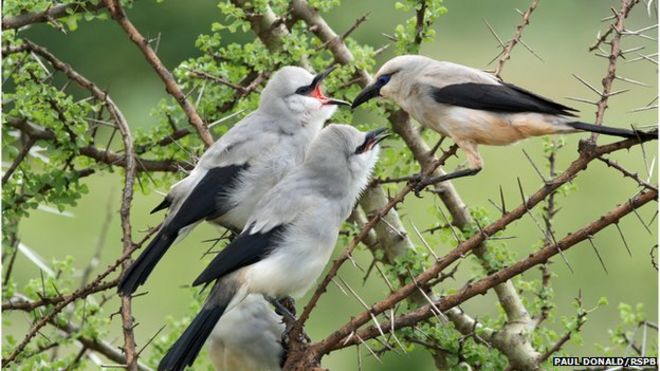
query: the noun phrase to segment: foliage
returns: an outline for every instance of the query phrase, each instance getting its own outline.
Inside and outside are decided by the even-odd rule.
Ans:
[[[83,94],[40,58],[26,49],[5,55],[2,62],[5,85],[3,100],[3,160],[19,164],[3,185],[3,265],[13,260],[20,240],[20,225],[36,208],[46,205],[65,212],[89,191],[83,177],[123,170],[121,166],[90,155],[91,150],[108,150],[122,157],[122,148],[103,102]],[[197,111],[211,126],[214,137],[220,137],[236,122],[258,106],[259,92],[271,71],[288,64],[303,64],[319,72],[335,62],[335,57],[301,20],[293,23],[277,49],[265,44],[252,34],[251,13],[231,1],[222,0],[217,6],[223,20],[211,25],[208,33],[200,35],[194,43],[201,55],[185,60],[172,71],[178,85],[194,99]],[[94,359],[78,354],[79,339],[104,340],[110,331],[110,314],[105,306],[111,294],[100,292],[74,302],[51,320],[47,333],[29,344],[19,356],[20,369],[39,369],[90,368]],[[454,370],[467,368],[504,369],[509,362],[503,352],[487,344],[487,329],[498,330],[507,325],[507,317],[501,307],[498,314],[477,319],[481,326],[469,335],[436,317],[395,332],[406,350],[421,346],[432,354],[438,366]],[[145,160],[173,162],[179,164],[193,163],[204,150],[204,145],[197,135],[190,135],[186,116],[173,98],[167,97],[151,110],[156,126],[133,132],[136,155]],[[592,309],[584,310],[580,299],[576,300],[576,315],[558,318],[551,284],[542,278],[516,277],[515,284],[530,315],[543,317],[547,324],[536,328],[531,336],[535,349],[549,349],[567,332],[571,341],[580,342],[579,331]],[[441,0],[405,0],[395,4],[395,9],[412,16],[392,29],[397,53],[418,53],[421,44],[435,38],[434,22],[448,11]],[[10,275],[3,282],[3,297],[37,302],[45,298],[58,298],[81,287],[73,257],[51,262],[53,275],[43,274],[19,286]],[[500,216],[482,207],[471,207],[472,222],[460,229],[451,224],[442,205],[428,205],[427,212],[441,224],[430,233],[423,232],[424,243],[450,250],[477,234]],[[324,84],[333,96],[346,99],[355,96],[361,88],[353,82],[358,70],[374,71],[376,49],[348,37],[344,42],[354,56],[353,62],[340,66]],[[483,254],[470,256],[468,262],[474,281],[507,267],[518,259],[504,233],[498,232],[483,244]],[[434,263],[435,256],[419,241],[413,249],[409,249],[392,264],[383,264],[389,281],[403,286]],[[168,318],[166,332],[156,337],[141,360],[151,366],[155,365],[200,307],[204,295],[192,295],[188,318]],[[382,179],[402,177],[420,171],[407,145],[392,143],[381,160],[375,177]],[[601,347],[606,354],[624,346],[646,322],[642,308],[620,303],[621,324],[610,331],[611,345]],[[101,22],[109,20],[106,12],[73,11],[48,23],[54,30],[76,32],[80,21]],[[138,173],[139,190],[146,194],[158,189],[165,189],[183,176],[182,172],[143,172]],[[56,3],[44,0],[5,0],[3,17],[15,16],[25,12],[44,12]],[[269,9],[286,21],[288,1],[251,1],[252,12],[260,14]],[[562,198],[577,189],[570,183],[566,183],[553,194],[553,204],[546,203],[541,211],[550,221]],[[446,280],[434,287],[425,287],[426,293],[435,298],[456,293],[470,281],[455,288]],[[1,37],[5,48],[20,48],[25,45],[20,31],[4,30]],[[309,4],[323,14],[339,6],[339,0],[310,0]],[[562,138],[544,141],[544,152],[548,160],[565,145]],[[376,122],[353,123],[350,111],[339,111],[335,121],[352,123],[361,129],[375,128]],[[18,345],[20,338],[8,333],[3,340],[3,358]],[[35,321],[53,310],[54,304],[46,304],[28,312],[30,318]],[[366,104],[376,115],[385,117],[391,106]],[[360,227],[348,222],[343,228],[350,237],[360,232]],[[99,1],[68,0],[56,4],[97,5]],[[39,128],[40,134],[31,137],[20,130],[26,127]],[[385,262],[383,250],[375,250],[374,259]],[[206,357],[200,356],[195,366],[208,367]],[[227,42],[228,35],[241,35],[241,42]],[[427,131],[422,134],[429,143],[438,138]],[[384,186],[394,194],[400,187],[399,183]],[[167,140],[181,130],[189,131],[175,140]],[[351,239],[343,235],[338,244],[346,246]],[[398,346],[390,339],[384,353]],[[405,305],[411,310],[420,305],[412,300]],[[376,349],[383,344],[370,339],[369,344]],[[61,347],[56,357],[48,350]],[[71,323],[75,327],[66,331],[59,331]],[[596,307],[605,305],[607,300],[603,297]],[[2,325],[7,326],[10,320],[5,317]],[[545,166],[554,169],[550,159]],[[129,8],[133,1],[122,1]],[[546,233],[553,230],[548,222]],[[548,243],[542,239],[538,248]]]

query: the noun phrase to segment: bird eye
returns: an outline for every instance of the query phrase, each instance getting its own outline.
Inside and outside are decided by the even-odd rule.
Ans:
[[[309,86],[301,86],[303,87],[299,87],[295,92],[297,94],[306,95],[309,91]]]
[[[354,154],[358,155],[363,153],[367,150],[369,149],[370,142],[369,138],[365,138],[365,140],[361,145],[356,148]]]
[[[390,81],[391,75],[387,74],[386,74],[379,76],[377,80],[379,84],[381,86],[386,84]]]

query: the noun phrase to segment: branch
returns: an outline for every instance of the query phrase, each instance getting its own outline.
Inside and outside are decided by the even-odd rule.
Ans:
[[[420,46],[423,40],[423,35],[425,23],[425,14],[427,6],[426,0],[420,0],[420,8],[416,12],[416,29],[414,41],[414,45]]]
[[[436,307],[443,311],[447,310],[479,294],[485,294],[488,290],[496,285],[520,274],[537,265],[545,263],[552,257],[559,253],[559,249],[564,251],[587,239],[591,236],[649,202],[657,199],[657,191],[647,191],[622,204],[583,228],[568,235],[556,244],[545,245],[542,249],[532,254],[527,258],[508,267],[500,270],[478,281],[467,285],[456,294],[445,296],[435,303]],[[387,322],[381,324],[382,330],[388,333],[392,328],[397,329],[410,326],[432,317],[433,308],[428,304],[416,310],[394,319],[394,324]],[[338,349],[358,344],[354,337],[340,344],[323,341],[312,346],[319,355]],[[355,333],[362,339],[367,340],[379,336],[381,331],[373,326]]]
[[[15,29],[31,24],[37,23],[52,22],[57,18],[66,17],[76,13],[87,12],[96,12],[106,7],[105,3],[94,1],[86,1],[82,3],[79,2],[67,4],[53,5],[55,6],[49,5],[47,9],[39,12],[30,12],[22,13],[18,15],[9,17],[3,17],[1,22],[2,24],[2,30]]]
[[[189,122],[195,129],[207,148],[212,145],[214,141],[207,127],[193,105],[189,102],[172,75],[163,64],[149,44],[148,41],[131,22],[127,17],[125,12],[118,0],[104,0],[105,5],[109,8],[111,15],[127,34],[132,42],[138,47],[165,85],[167,92],[174,97],[188,118]]]
[[[276,15],[268,5],[260,7],[264,9],[262,13],[257,12],[253,6],[252,1],[248,0],[231,0],[231,3],[245,10],[246,17],[250,24],[253,31],[263,43],[270,51],[280,51],[283,44],[283,38],[289,34],[289,33],[284,23],[279,21]]]
[[[98,291],[97,288],[101,285],[101,281],[111,273],[125,260],[131,255],[129,254],[125,254],[106,269],[106,270],[97,276],[95,280],[86,286],[77,290],[73,293],[56,304],[49,313],[42,317],[34,323],[24,338],[8,356],[2,359],[2,363],[5,367],[15,361],[17,357],[34,337],[38,334],[40,329],[44,327],[48,323],[60,312],[67,306],[75,300],[86,297],[91,294]]]
[[[532,13],[536,8],[540,0],[533,0],[526,12],[522,14],[522,19],[521,23],[517,26],[514,35],[514,37],[505,45],[502,57],[498,60],[498,65],[494,74],[496,76],[499,78],[505,63],[510,59],[512,50],[513,50],[517,43],[521,42],[522,33],[524,29],[529,23],[529,19]]]
[[[124,182],[120,212],[123,248],[122,249],[123,254],[130,254],[133,249],[130,214],[136,173],[136,162],[133,141],[128,123],[121,112],[117,108],[115,104],[106,95],[105,99],[108,110],[120,132],[124,143],[124,151],[126,154],[126,162]],[[132,298],[129,294],[121,297],[121,309],[122,327],[124,338],[124,346],[123,350],[126,355],[126,366],[127,370],[134,371],[138,370],[136,347],[133,329],[134,325],[131,307],[131,302]],[[122,264],[122,274],[129,268],[132,263],[130,259],[126,259]]]
[[[563,347],[565,343],[569,341],[573,334],[579,332],[584,324],[586,323],[586,317],[588,313],[587,311],[581,311],[577,316],[577,324],[575,329],[571,331],[567,331],[554,345],[543,354],[539,360],[539,364],[542,364],[544,362],[557,352]]]
[[[55,305],[64,301],[72,301],[95,293],[100,292],[116,287],[120,279],[115,279],[110,281],[99,283],[93,287],[87,286],[81,288],[85,293],[83,297],[78,291],[65,296],[46,297],[36,301],[25,300],[18,296],[10,298],[7,302],[2,303],[2,311],[9,310],[31,311],[42,306]],[[75,299],[71,297],[76,296]]]
[[[1,181],[3,186],[4,186],[14,172],[25,158],[35,143],[35,139],[29,136],[27,140],[23,145],[21,150],[11,165],[7,170],[3,176]]]
[[[579,158],[572,162],[566,171],[546,184],[540,189],[529,197],[523,204],[505,214],[499,219],[482,229],[468,240],[464,241],[446,255],[437,261],[434,265],[417,276],[414,280],[419,284],[423,284],[435,277],[452,263],[461,258],[484,242],[487,238],[504,229],[511,223],[525,215],[527,211],[536,205],[562,185],[574,178],[577,173],[585,169],[590,161],[600,155],[633,146],[641,142],[636,139],[629,139],[597,147],[583,141]],[[373,305],[369,311],[360,314],[322,341],[312,346],[317,354],[324,354],[353,331],[370,320],[372,315],[377,315],[392,307],[413,293],[418,286],[412,283],[400,288],[386,298]]]
[[[86,337],[82,335],[78,335],[74,338],[81,343],[86,348],[103,355],[114,362],[121,364],[126,364],[126,357],[114,346],[102,340]],[[69,335],[77,334],[81,329],[66,321],[60,321],[54,318],[49,323]],[[19,309],[23,311],[29,312],[43,305],[45,305],[35,301],[31,301],[22,295],[14,297],[21,302],[21,306],[11,309]],[[139,363],[137,368],[141,371],[146,371],[151,370],[146,366]],[[119,279],[112,281],[112,285],[105,288],[115,287]],[[98,287],[107,285],[106,283]],[[3,303],[3,310],[5,309]]]
[[[616,66],[618,58],[621,56],[621,48],[620,44],[621,38],[621,34],[624,30],[624,21],[632,8],[640,0],[621,0],[621,10],[615,14],[616,20],[611,29],[614,31],[610,45],[610,53],[608,57],[608,64],[606,76],[602,80],[603,89],[600,98],[597,103],[597,108],[595,122],[596,125],[602,125],[605,112],[608,106],[608,102],[612,88],[613,81],[616,77]],[[595,142],[598,134],[592,132],[591,140]]]
[[[83,347],[103,355],[112,361],[123,365],[128,364],[126,355],[125,355],[114,346],[102,340],[94,339],[80,335],[75,338],[83,345]],[[68,334],[73,334],[79,332],[80,329],[70,323],[64,323],[56,321],[52,321],[51,324]],[[142,371],[148,371],[151,369],[145,365],[138,363],[135,369]]]
[[[615,161],[604,157],[598,157],[598,161],[599,160],[604,163],[609,167],[613,168],[620,172],[624,177],[630,178],[637,182],[640,186],[651,190],[658,191],[657,187],[641,179],[637,173],[633,173],[622,166]]]
[[[6,123],[11,126],[19,130],[28,136],[38,140],[56,141],[56,135],[49,129],[45,129],[39,126],[29,122],[23,118],[12,118],[7,118]],[[157,171],[170,172],[177,172],[182,169],[187,170],[193,168],[189,163],[172,160],[153,160],[141,158],[136,158],[139,165],[138,172],[144,171],[151,172]],[[93,159],[100,163],[108,164],[108,165],[126,167],[126,157],[109,150],[103,150],[93,146],[86,146],[79,148],[80,154]]]

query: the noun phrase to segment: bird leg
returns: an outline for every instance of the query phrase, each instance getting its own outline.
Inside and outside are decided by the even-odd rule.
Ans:
[[[469,167],[465,169],[458,170],[444,175],[422,177],[421,175],[412,179],[410,183],[414,185],[414,192],[417,197],[420,197],[420,193],[426,186],[462,177],[473,176],[480,172],[483,166],[483,162],[477,148],[477,144],[471,141],[455,139],[456,144],[460,147],[465,154],[468,161]]]
[[[429,185],[438,183],[462,177],[473,176],[480,172],[482,168],[467,168],[443,175],[427,177],[420,177],[413,180],[415,196],[420,197],[420,193],[423,189]]]
[[[295,316],[295,302],[293,298],[287,297],[279,300],[273,297],[265,296],[263,297],[276,308],[276,313],[281,316],[285,325],[285,329],[280,340],[285,347],[288,347],[289,341],[289,335],[298,319]],[[312,341],[304,331],[301,331],[298,341],[310,343]]]
[[[292,323],[296,321],[294,300],[292,298],[288,297],[279,300],[273,297],[268,296],[264,296],[269,303],[275,307],[277,314],[283,317],[285,323],[291,322]]]

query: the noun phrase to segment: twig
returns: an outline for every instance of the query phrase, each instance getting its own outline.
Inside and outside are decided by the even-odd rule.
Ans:
[[[515,46],[521,39],[524,28],[529,24],[529,20],[532,13],[536,8],[540,0],[533,0],[526,12],[522,14],[522,19],[521,23],[517,26],[515,31],[514,36],[506,45],[503,50],[503,54],[500,58],[496,69],[494,75],[500,78],[501,73],[505,63],[509,60],[511,56],[511,52]]]
[[[51,22],[58,18],[69,16],[72,14],[84,12],[95,12],[105,8],[106,6],[104,3],[95,1],[86,1],[82,2],[77,2],[66,4],[62,4],[50,6],[45,10],[37,12],[30,12],[22,13],[18,15],[9,17],[3,17],[1,22],[2,24],[2,30],[15,29],[31,24],[38,23]]]
[[[27,141],[24,143],[22,148],[15,159],[5,173],[2,178],[2,184],[4,186],[14,172],[25,158],[36,141],[33,137],[28,136]]]
[[[118,0],[104,0],[105,5],[107,6],[113,18],[122,28],[141,51],[149,63],[153,68],[165,85],[167,92],[172,95],[181,107],[188,118],[189,123],[193,126],[206,146],[210,146],[214,141],[206,125],[193,106],[188,100],[183,93],[170,72],[163,64],[149,44],[147,39],[143,36],[127,17],[125,12]]]
[[[612,90],[612,85],[616,75],[616,63],[621,54],[621,48],[620,44],[621,38],[621,34],[624,30],[624,21],[632,8],[640,0],[621,0],[621,10],[616,13],[616,22],[612,25],[610,30],[613,30],[611,42],[609,42],[610,46],[609,60],[606,74],[602,81],[602,88],[601,96],[597,103],[595,125],[602,125],[610,94]],[[594,143],[598,134],[592,132],[591,139]]]
[[[641,186],[648,189],[658,191],[657,187],[641,179],[637,173],[633,173],[622,166],[615,161],[601,156],[601,157],[596,158],[606,164],[607,166],[615,169],[622,173],[624,177],[630,178],[634,180]]]

